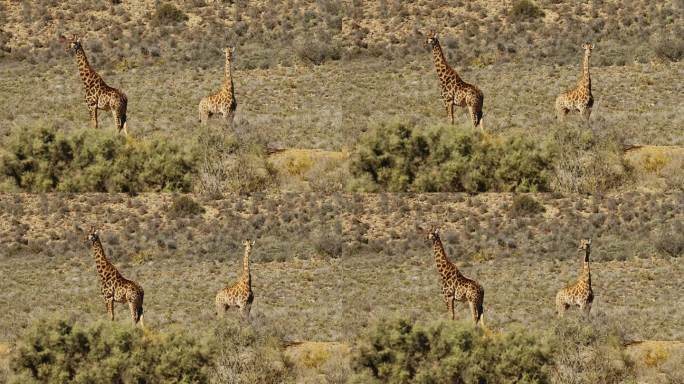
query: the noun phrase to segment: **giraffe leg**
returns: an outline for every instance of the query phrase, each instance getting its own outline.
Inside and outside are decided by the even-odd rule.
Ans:
[[[134,326],[136,325],[138,321],[137,310],[137,306],[133,301],[129,302],[129,307],[133,324]]]
[[[451,315],[451,319],[453,320],[457,319],[455,317],[455,301],[453,297],[447,300],[447,305],[449,314]]]
[[[469,116],[472,122],[474,130],[475,129],[476,129],[479,124],[479,119],[476,111],[473,105],[468,107],[469,112]]]
[[[118,132],[120,132],[122,127],[121,126],[122,123],[121,122],[120,116],[116,109],[112,109],[112,113],[115,124],[115,126]]]
[[[91,124],[92,127],[96,129],[98,128],[98,122],[97,111],[97,107],[95,106],[89,109]]]
[[[478,312],[476,307],[476,303],[473,301],[469,301],[469,305],[471,312],[472,319],[474,324],[477,324],[478,322]]]
[[[114,296],[110,297],[112,298],[107,299],[107,300],[106,304],[108,313],[110,317],[110,320],[113,321],[114,319],[114,313],[113,309],[114,303]]]
[[[447,106],[449,118],[452,125],[454,124],[454,106],[453,102],[451,103],[449,103],[448,108]]]

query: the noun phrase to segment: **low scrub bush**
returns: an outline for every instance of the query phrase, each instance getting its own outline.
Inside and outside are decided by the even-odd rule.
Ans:
[[[157,6],[153,18],[156,23],[160,25],[165,25],[174,24],[188,20],[188,16],[181,10],[172,4],[168,3],[164,3]]]
[[[444,126],[418,128],[411,124],[391,123],[380,126],[363,137],[352,156],[350,170],[355,179],[352,188],[361,191],[464,192],[506,191],[527,192],[546,191],[549,187],[549,179],[552,168],[550,151],[533,141],[521,136],[513,136],[489,139],[477,131]]]
[[[10,383],[203,383],[208,381],[209,351],[197,344],[194,340],[177,333],[146,335],[139,329],[126,325],[99,322],[86,325],[64,320],[38,321],[19,341],[11,361]]]
[[[246,324],[234,319],[227,318],[215,327],[213,338],[214,342],[214,371],[213,375],[214,382],[222,383],[269,384],[294,383],[294,372],[293,365],[284,354],[282,346],[282,339],[275,330],[267,326],[255,326]]]
[[[550,352],[534,337],[520,330],[512,331],[502,335],[488,336],[470,324],[448,321],[421,323],[401,319],[392,321],[384,321],[377,325],[359,340],[353,356],[353,367],[356,372],[351,382],[362,383],[549,383],[546,366],[551,360]]]
[[[536,4],[529,0],[515,0],[509,12],[509,19],[515,22],[531,20],[539,18],[544,16],[544,13]]]
[[[661,233],[658,234],[654,243],[657,250],[663,254],[672,257],[679,257],[684,255],[684,223],[679,222],[670,229],[663,229]]]
[[[278,172],[268,159],[265,147],[259,143],[245,141],[241,142],[234,136],[217,131],[207,131],[200,135],[200,141],[199,145],[202,149],[202,157],[199,162],[196,184],[196,191],[212,198],[219,198],[225,193],[236,193],[243,194],[264,191],[277,188],[279,183]]]
[[[604,318],[599,319],[593,314],[590,320],[569,316],[556,322],[553,329],[550,342],[553,353],[553,362],[551,372],[551,377],[555,383],[604,383],[608,384],[630,382],[629,379],[634,379],[634,364],[628,357],[623,347],[624,339],[618,328]]]
[[[64,192],[144,192],[173,191],[188,192],[191,188],[195,157],[192,152],[168,140],[130,141],[115,135],[112,131],[87,129],[64,132],[45,127],[36,128],[13,133],[0,155],[0,187],[6,191],[47,192],[57,191]]]
[[[514,198],[510,208],[510,214],[515,217],[522,216],[529,216],[545,212],[545,207],[530,195],[519,195]]]
[[[196,201],[189,196],[183,195],[173,197],[172,203],[168,212],[169,216],[173,218],[194,216],[205,212],[205,209]]]
[[[619,187],[631,181],[634,176],[633,166],[625,159],[622,143],[608,131],[600,134],[581,128],[569,128],[556,130],[553,135],[555,149],[553,178],[551,183],[555,191],[566,193],[602,193]]]

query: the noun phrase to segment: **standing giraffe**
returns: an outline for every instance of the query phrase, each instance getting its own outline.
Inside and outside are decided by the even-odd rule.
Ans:
[[[123,132],[127,137],[127,119],[126,115],[127,105],[127,96],[121,91],[107,85],[104,81],[90,65],[84,51],[79,38],[75,37],[68,39],[60,35],[60,41],[66,43],[66,50],[75,56],[78,66],[80,75],[84,84],[85,92],[85,100],[90,116],[91,124],[93,128],[98,128],[98,109],[112,112],[116,127],[119,133]]]
[[[571,306],[577,306],[587,314],[590,312],[594,297],[591,285],[591,276],[589,264],[589,260],[591,248],[591,239],[581,239],[578,251],[584,250],[585,254],[583,259],[582,270],[578,279],[576,282],[558,291],[556,298],[556,306],[558,315],[562,317],[565,311]]]
[[[114,302],[124,303],[128,303],[134,325],[139,322],[144,328],[143,319],[143,306],[144,292],[142,287],[135,282],[124,278],[114,266],[107,258],[98,233],[92,226],[86,238],[91,244],[95,258],[97,271],[100,277],[101,287],[101,293],[105,302],[111,320],[114,320],[114,312],[113,310]]]
[[[246,240],[242,242],[245,247],[243,261],[243,270],[242,275],[238,282],[233,285],[220,290],[216,295],[215,299],[215,303],[218,316],[223,316],[230,306],[238,307],[240,312],[245,317],[248,319],[254,297],[251,286],[250,259],[252,248],[255,243],[254,241]]]
[[[467,107],[474,127],[480,125],[481,129],[485,128],[481,125],[483,116],[483,94],[481,90],[474,85],[469,84],[462,80],[455,70],[448,64],[441,47],[436,33],[430,30],[426,43],[432,50],[434,61],[441,87],[441,95],[449,118],[452,124],[454,124],[454,106]]]
[[[437,228],[433,228],[428,232],[427,239],[432,241],[438,272],[441,278],[442,290],[447,309],[450,314],[452,319],[455,319],[455,302],[468,302],[470,307],[473,321],[477,324],[481,320],[481,325],[484,323],[483,314],[484,290],[480,284],[475,281],[464,276],[458,269],[449,259],[446,254]]]
[[[560,94],[556,99],[555,104],[556,114],[558,119],[562,120],[569,111],[577,112],[588,121],[590,116],[594,100],[591,91],[591,79],[589,69],[589,64],[590,58],[594,45],[589,43],[585,43],[581,46],[584,50],[583,66],[581,75],[576,87]]]
[[[200,123],[206,124],[209,117],[215,114],[221,113],[223,118],[227,120],[229,125],[232,125],[237,105],[234,92],[234,87],[231,68],[232,64],[232,59],[235,49],[231,47],[224,48],[225,56],[224,81],[223,87],[217,92],[203,98],[199,104],[199,117]]]

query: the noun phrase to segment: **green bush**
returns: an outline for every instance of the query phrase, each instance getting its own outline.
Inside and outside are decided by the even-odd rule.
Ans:
[[[195,342],[179,333],[152,335],[145,335],[140,329],[125,325],[98,322],[86,325],[63,320],[38,321],[19,341],[10,363],[12,371],[9,382],[16,383],[203,383],[208,381],[209,353]]]
[[[522,331],[517,330],[498,336],[485,336],[482,331],[469,324],[447,321],[441,321],[429,323],[416,323],[403,319],[391,321],[382,321],[359,340],[352,359],[353,368],[356,373],[352,381],[363,383],[549,383],[546,368],[551,358],[550,353],[533,337]]]
[[[128,140],[115,135],[111,131],[86,129],[67,132],[45,127],[37,127],[13,133],[0,157],[0,186],[6,190],[17,190],[29,192],[112,192],[187,191],[191,189],[195,157],[192,152],[167,140],[154,139],[149,141],[140,141]]]
[[[469,129],[458,129],[451,126],[418,127],[402,123],[391,123],[377,127],[362,138],[352,156],[350,171],[356,179],[352,185],[353,189],[364,191],[461,192],[510,191],[524,192],[548,190],[552,154],[534,141],[521,136],[489,138],[477,131]]]
[[[519,195],[514,198],[510,208],[510,212],[512,216],[516,217],[521,216],[529,216],[545,212],[545,207],[531,196],[529,195]]]
[[[544,16],[544,12],[535,4],[529,0],[516,0],[513,4],[510,10],[509,15],[510,20],[516,22],[536,19]]]
[[[153,17],[156,22],[161,25],[165,25],[174,24],[188,20],[188,16],[181,10],[176,7],[172,4],[168,3],[158,5],[156,9]]]
[[[173,218],[194,216],[205,212],[205,209],[197,202],[189,196],[183,195],[178,196],[174,196],[171,206],[168,212],[169,216]]]

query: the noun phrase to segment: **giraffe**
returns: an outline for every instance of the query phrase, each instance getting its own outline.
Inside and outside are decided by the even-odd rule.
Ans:
[[[454,124],[454,106],[467,107],[474,127],[479,126],[484,131],[483,120],[483,93],[479,88],[462,80],[456,71],[448,64],[443,52],[436,33],[434,31],[430,31],[425,45],[431,47],[435,65],[441,88],[441,94],[447,113],[452,125]]]
[[[221,113],[223,118],[227,120],[229,125],[233,125],[232,124],[237,106],[237,104],[234,92],[234,87],[231,68],[232,64],[232,58],[234,54],[235,48],[231,47],[224,48],[225,56],[224,83],[221,89],[217,92],[203,98],[199,104],[199,117],[200,123],[206,124],[209,117],[215,114]]]
[[[589,69],[590,58],[594,45],[590,43],[585,43],[581,46],[584,50],[583,66],[581,75],[576,87],[560,94],[556,99],[555,103],[556,115],[558,119],[562,120],[570,112],[579,112],[582,117],[588,122],[594,101],[591,91],[591,79]]]
[[[589,262],[592,239],[581,239],[578,251],[586,251],[583,259],[582,270],[577,281],[558,291],[556,298],[556,307],[558,315],[562,317],[565,311],[572,305],[577,306],[588,315],[590,311],[594,297],[591,285],[591,276]]]
[[[254,241],[246,240],[242,242],[245,248],[243,259],[243,268],[242,275],[238,282],[230,286],[225,287],[216,294],[215,303],[218,317],[223,316],[230,306],[238,307],[242,316],[248,319],[254,297],[251,287],[250,258],[252,249],[255,243]]]
[[[105,302],[110,318],[110,320],[114,320],[114,302],[124,303],[128,303],[134,325],[139,322],[144,328],[143,317],[143,306],[144,292],[142,287],[135,282],[124,278],[115,267],[107,258],[97,231],[92,226],[86,238],[90,242],[95,258],[97,271],[100,277],[101,287],[101,293]]]
[[[474,323],[483,325],[484,321],[483,314],[484,290],[480,284],[475,281],[464,276],[459,270],[454,263],[451,262],[445,252],[442,242],[440,238],[438,229],[433,227],[428,232],[427,239],[432,242],[438,271],[441,278],[442,291],[447,308],[452,319],[455,319],[455,302],[468,302]]]
[[[80,76],[83,82],[85,90],[85,100],[90,116],[91,124],[93,128],[98,128],[98,109],[112,112],[116,127],[119,133],[123,132],[127,137],[127,97],[122,91],[108,86],[100,76],[90,65],[87,58],[81,43],[80,38],[73,36],[69,39],[60,35],[59,40],[66,44],[66,51],[74,55],[78,65]]]

